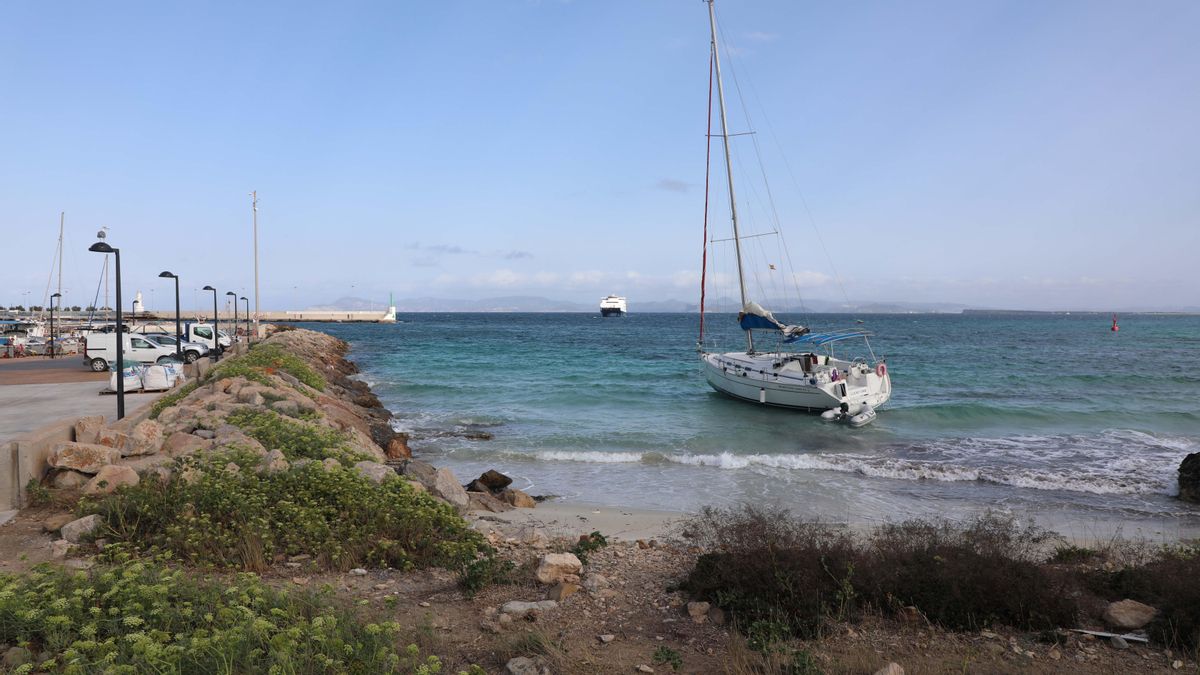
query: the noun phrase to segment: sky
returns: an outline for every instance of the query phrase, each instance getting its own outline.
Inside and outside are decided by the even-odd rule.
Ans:
[[[86,250],[101,226],[122,253],[126,304],[139,289],[151,309],[168,307],[172,286],[156,275],[165,268],[180,274],[184,306],[207,306],[203,285],[254,296],[251,190],[258,190],[261,309],[298,309],[341,298],[539,296],[587,303],[614,292],[636,300],[697,300],[703,238],[709,67],[708,15],[700,0],[444,0],[437,2],[17,2],[0,2],[0,305],[42,302],[54,255],[60,211],[66,214],[63,286],[67,304],[92,304],[103,258]],[[956,303],[976,307],[1047,309],[1176,308],[1200,305],[1200,4],[1193,0],[913,1],[836,3],[789,0],[718,0],[721,46],[743,236],[782,229],[787,250],[749,243],[747,276],[765,276],[812,299]],[[713,142],[709,239],[729,238],[729,222],[719,142]],[[710,253],[710,281],[728,289],[734,278],[728,242],[715,242]]]

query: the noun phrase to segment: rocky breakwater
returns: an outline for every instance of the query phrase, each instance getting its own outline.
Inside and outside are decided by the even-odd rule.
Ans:
[[[1191,453],[1182,461],[1178,471],[1179,499],[1194,503],[1200,503],[1200,453]]]
[[[390,413],[364,383],[354,378],[358,368],[345,358],[349,344],[314,330],[280,330],[242,356],[226,359],[202,378],[157,401],[148,418],[130,426],[127,421],[106,425],[102,417],[83,417],[75,423],[75,440],[58,444],[48,456],[48,471],[43,482],[54,487],[95,496],[108,494],[123,486],[135,486],[151,474],[165,482],[177,471],[189,471],[179,458],[199,458],[233,450],[257,456],[257,473],[285,472],[290,466],[318,462],[332,468],[343,464],[376,484],[402,476],[412,487],[454,507],[461,515],[473,510],[493,511],[534,504],[527,494],[506,488],[510,480],[491,471],[473,483],[470,494],[451,472],[412,458],[407,436],[392,429]],[[68,541],[77,544],[96,519],[63,529],[72,534]],[[229,471],[243,470],[231,463]]]

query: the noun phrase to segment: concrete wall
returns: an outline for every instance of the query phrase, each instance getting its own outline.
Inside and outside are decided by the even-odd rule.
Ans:
[[[25,487],[31,479],[41,479],[48,470],[47,459],[54,446],[61,442],[74,440],[74,428],[75,418],[55,422],[29,433],[23,438],[0,445],[0,459],[4,459],[4,471],[0,471],[0,510],[21,508],[26,501]]]

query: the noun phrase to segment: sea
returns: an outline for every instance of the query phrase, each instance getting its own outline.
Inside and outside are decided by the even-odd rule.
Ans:
[[[703,378],[697,351],[699,314],[631,314],[615,319],[580,313],[402,313],[395,324],[309,324],[346,340],[364,379],[394,413],[396,429],[410,433],[413,451],[438,466],[449,466],[464,482],[493,467],[515,479],[516,486],[534,494],[601,506],[693,513],[705,506],[731,506],[746,502],[783,506],[802,518],[864,525],[915,518],[963,519],[988,510],[1008,513],[1077,538],[1126,536],[1165,541],[1200,536],[1200,507],[1177,500],[1177,466],[1188,453],[1200,451],[1200,316],[1125,315],[1114,333],[1109,315],[898,314],[781,316],[819,330],[859,327],[872,333],[869,342],[839,343],[837,355],[885,357],[895,392],[872,425],[857,429],[822,421],[819,416],[732,400],[712,391]],[[705,345],[745,349],[733,315],[712,313],[705,318]]]

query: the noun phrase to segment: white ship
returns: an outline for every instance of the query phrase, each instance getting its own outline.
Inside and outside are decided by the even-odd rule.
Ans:
[[[600,305],[600,312],[603,317],[616,316],[623,316],[627,311],[626,297],[611,295],[601,300]]]

